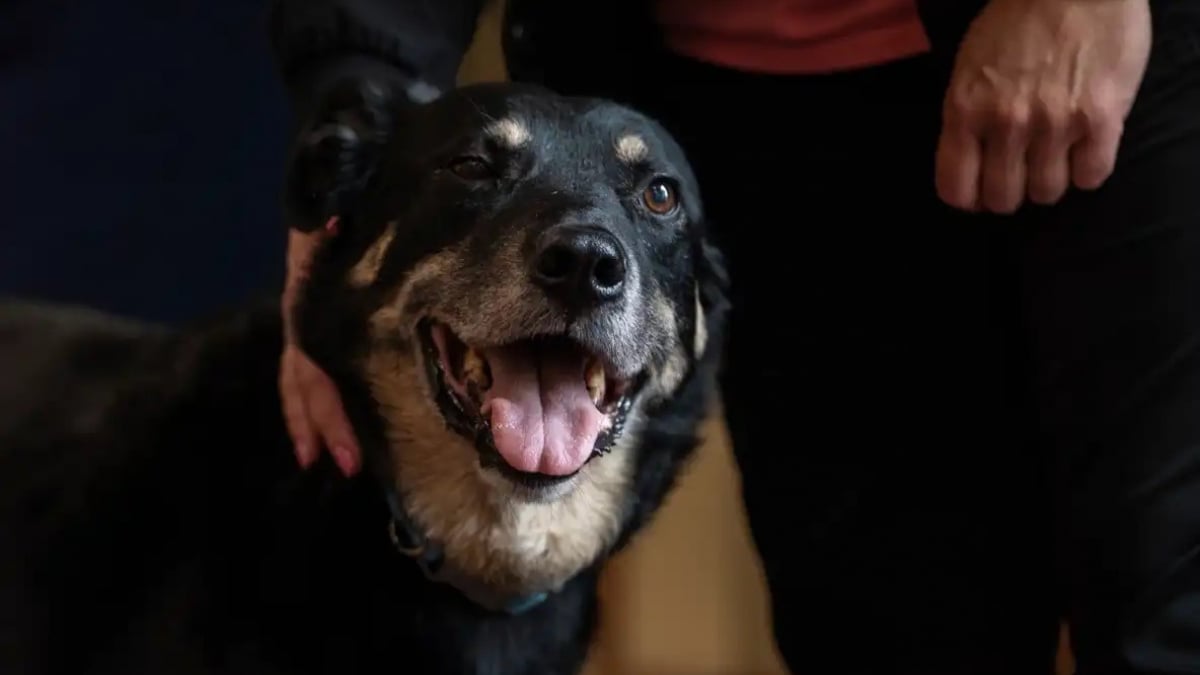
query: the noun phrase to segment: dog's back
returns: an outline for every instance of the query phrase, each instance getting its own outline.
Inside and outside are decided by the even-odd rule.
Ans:
[[[4,672],[27,673],[43,671],[52,662],[51,614],[48,578],[56,576],[43,553],[54,547],[54,520],[70,509],[68,491],[73,477],[81,476],[89,459],[76,452],[80,440],[104,432],[93,425],[105,425],[96,415],[116,393],[115,385],[143,346],[157,331],[86,309],[8,300],[0,305],[0,444],[0,580],[0,667]],[[86,565],[80,565],[79,574],[87,574]]]
[[[114,383],[130,370],[130,364],[161,331],[157,327],[128,320],[85,308],[11,300],[0,303],[0,370],[4,375],[0,380],[0,438],[9,439],[23,424],[36,424],[38,415],[52,415],[54,426],[68,425],[78,413],[94,408],[103,398],[111,396]]]
[[[271,401],[269,388],[254,396],[230,396],[231,409],[193,407],[200,400],[218,400],[201,393],[219,380],[233,392],[254,382],[272,382],[261,372],[234,373],[239,352],[253,345],[244,323],[218,321],[226,336],[203,331],[180,333],[83,308],[8,300],[0,307],[0,467],[0,673],[15,674],[80,671],[112,659],[114,672],[134,664],[123,659],[138,652],[121,646],[126,636],[138,635],[137,642],[179,648],[181,636],[195,628],[171,620],[173,614],[183,620],[200,595],[202,580],[178,563],[189,559],[187,541],[205,542],[205,525],[229,520],[229,513],[203,497],[218,494],[233,504],[244,503],[215,472],[222,462],[234,464],[233,450],[212,441],[225,429],[261,415],[262,410],[236,411],[237,399]],[[213,355],[225,345],[230,349],[226,372],[202,373],[205,367],[220,368],[223,360]],[[266,424],[260,422],[241,431],[254,438]],[[203,662],[192,653],[178,663]],[[249,457],[248,463],[261,465],[263,457]]]

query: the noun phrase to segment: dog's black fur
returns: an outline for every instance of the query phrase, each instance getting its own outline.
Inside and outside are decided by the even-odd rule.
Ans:
[[[298,317],[302,344],[338,383],[368,458],[365,472],[345,480],[327,459],[308,471],[298,469],[283,425],[277,387],[283,331],[274,298],[176,332],[81,310],[10,301],[0,312],[0,600],[0,674],[48,673],[412,673],[567,674],[581,668],[595,623],[597,568],[652,516],[695,446],[698,424],[707,412],[721,345],[726,283],[718,255],[706,242],[697,190],[683,154],[660,126],[608,102],[559,98],[529,87],[489,85],[463,89],[424,106],[397,106],[372,87],[354,86],[335,102],[290,163],[288,209],[293,223],[309,228],[340,214],[339,233],[319,254]],[[707,330],[707,348],[689,355],[681,381],[645,405],[645,423],[635,430],[633,478],[625,490],[617,536],[542,604],[517,616],[483,610],[448,585],[430,582],[388,539],[384,486],[390,482],[389,454],[406,452],[388,441],[389,418],[363,374],[362,357],[383,344],[367,327],[413,266],[471,235],[485,243],[517,219],[552,221],[566,211],[570,207],[617,210],[606,215],[642,253],[642,274],[662,288],[677,316],[676,337],[685,344],[702,320]],[[528,126],[529,144],[508,159],[496,159],[504,177],[487,188],[431,178],[464,143],[476,143],[482,126],[515,111]],[[630,205],[646,167],[668,173],[680,185],[681,213],[658,225]],[[364,287],[348,287],[346,274],[397,216],[404,227]],[[649,144],[649,165],[634,169],[606,159],[619,129],[633,129]],[[481,271],[487,251],[472,248],[464,264]],[[463,281],[487,294],[487,278]],[[693,287],[703,311],[692,315]],[[472,145],[479,152],[501,154],[495,147]],[[597,190],[618,198],[591,200]]]

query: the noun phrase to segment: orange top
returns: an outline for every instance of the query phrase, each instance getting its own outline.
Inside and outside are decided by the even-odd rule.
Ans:
[[[922,53],[931,47],[914,0],[657,0],[657,15],[669,48],[686,56],[733,68],[770,73],[819,73],[874,65]]]

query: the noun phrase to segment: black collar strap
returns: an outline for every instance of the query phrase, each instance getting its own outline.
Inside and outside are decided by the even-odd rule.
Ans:
[[[497,593],[446,563],[440,544],[425,536],[403,509],[397,496],[393,490],[387,490],[387,500],[392,516],[388,528],[391,540],[398,551],[414,560],[428,579],[432,581],[451,585],[472,601],[490,611],[519,615],[541,604],[549,595],[545,592],[516,596]]]

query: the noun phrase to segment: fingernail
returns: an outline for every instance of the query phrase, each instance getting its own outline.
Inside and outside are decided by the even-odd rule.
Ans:
[[[356,473],[358,468],[354,454],[346,446],[336,446],[332,451],[339,467],[347,477],[351,477]]]

